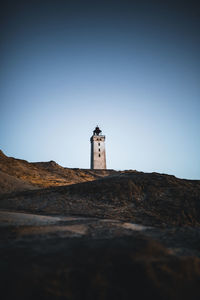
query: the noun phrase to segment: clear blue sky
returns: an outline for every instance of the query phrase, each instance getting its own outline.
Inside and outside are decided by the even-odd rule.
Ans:
[[[89,168],[90,158],[90,137],[94,128],[98,124],[106,136],[107,167],[115,169],[135,169],[139,171],[167,173],[183,178],[200,179],[200,62],[200,19],[199,8],[191,1],[90,1],[9,1],[2,12],[1,36],[0,103],[0,147],[7,155],[31,161],[44,161],[53,160],[65,167]]]

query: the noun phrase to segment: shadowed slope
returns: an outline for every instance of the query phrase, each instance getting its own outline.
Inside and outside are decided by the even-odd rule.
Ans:
[[[18,191],[22,191],[27,190],[36,189],[37,187],[25,181],[14,176],[12,176],[1,171],[0,172],[0,192],[3,193]]]
[[[0,208],[52,214],[60,214],[67,215],[72,214],[88,216],[94,216],[125,220],[146,225],[162,226],[173,225],[199,225],[200,215],[200,181],[178,179],[176,177],[163,174],[153,173],[131,172],[118,174],[90,182],[75,184],[70,186],[56,187],[34,191],[30,191],[0,197]]]

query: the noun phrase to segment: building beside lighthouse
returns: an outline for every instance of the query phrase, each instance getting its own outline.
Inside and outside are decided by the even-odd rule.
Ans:
[[[90,137],[91,145],[91,169],[106,169],[106,161],[105,144],[105,135],[102,135],[101,132],[102,132],[98,126],[96,126],[96,127],[91,138]]]

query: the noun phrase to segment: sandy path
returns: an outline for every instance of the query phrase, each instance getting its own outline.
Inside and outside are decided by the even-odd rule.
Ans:
[[[50,216],[38,215],[18,212],[0,211],[0,226],[6,226],[10,225],[15,226],[43,226],[56,224],[62,221],[68,221],[79,220],[83,218],[70,217],[52,216]]]
[[[110,229],[113,228],[118,228],[131,230],[136,231],[143,231],[148,228],[141,225],[119,221],[117,220],[92,218],[68,216],[53,216],[39,215],[19,212],[1,211],[0,209],[0,227],[10,227],[8,226],[25,227],[29,226],[36,227],[42,227],[42,232],[53,231],[70,231],[76,233],[82,234],[86,234],[87,230],[92,223],[92,230],[95,231],[98,227]]]

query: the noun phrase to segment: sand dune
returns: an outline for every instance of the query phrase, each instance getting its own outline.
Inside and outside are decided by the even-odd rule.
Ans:
[[[106,176],[118,173],[113,170],[99,170],[79,169],[75,169],[65,168],[59,165],[53,161],[46,162],[30,163],[24,160],[16,159],[11,157],[7,157],[0,149],[0,193],[7,193],[15,191],[28,190],[47,187],[66,185],[68,185],[81,182],[90,181]]]

